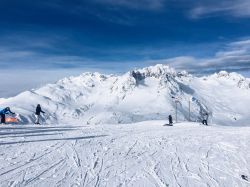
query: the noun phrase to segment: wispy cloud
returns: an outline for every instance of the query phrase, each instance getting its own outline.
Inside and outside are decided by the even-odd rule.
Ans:
[[[165,0],[94,0],[94,1],[99,3],[104,4],[111,6],[117,6],[126,8],[130,9],[141,10],[149,10],[154,11],[159,10],[163,8],[165,3]]]
[[[241,72],[244,71],[250,71],[250,40],[240,40],[242,41],[233,42],[226,45],[224,49],[217,52],[216,52],[214,56],[209,58],[198,58],[191,56],[182,56],[168,59],[164,60],[160,60],[160,62],[169,64],[179,70],[186,70],[195,74],[199,74],[199,75],[216,72],[222,70]]]
[[[25,35],[9,35],[9,37],[4,36],[1,38],[0,53],[0,61],[1,69],[15,68],[16,69],[46,69],[85,68],[105,69],[105,67],[111,68],[117,65],[115,71],[119,71],[119,65],[133,68],[133,64],[137,65],[144,64],[143,62],[149,61],[157,63],[160,61],[168,63],[179,69],[185,69],[190,70],[195,73],[203,67],[202,71],[205,72],[208,70],[215,71],[218,69],[233,69],[237,71],[243,68],[250,68],[250,39],[244,39],[226,44],[221,50],[215,52],[212,58],[199,58],[196,56],[203,56],[202,52],[196,53],[185,53],[191,46],[184,46],[184,44],[180,44],[181,46],[166,45],[160,47],[134,46],[130,48],[126,47],[122,48],[118,47],[119,48],[102,48],[91,46],[81,46],[77,49],[77,53],[66,50],[61,51],[58,48],[58,42],[60,45],[63,41],[67,42],[68,38],[54,37],[37,37],[28,37]],[[191,51],[208,48],[213,48],[213,46],[204,43],[205,47],[198,45],[196,48],[193,44]],[[169,58],[171,53],[174,58]],[[177,50],[182,52],[175,54]],[[149,60],[151,59],[162,59],[160,60]],[[95,52],[92,55],[88,55],[93,52]],[[175,48],[172,51],[171,48]]]
[[[203,74],[222,70],[237,71],[250,70],[250,39],[244,39],[226,44],[221,50],[215,52],[212,57],[196,57],[201,55],[195,55],[195,53],[185,56],[185,52],[186,48],[181,45],[182,48],[178,48],[184,53],[175,54],[175,58],[168,58],[169,54],[174,54],[174,52],[178,47],[173,51],[169,48],[164,47],[160,48],[135,47],[131,48],[112,48],[108,49],[90,48],[86,47],[83,51],[91,52],[92,51],[99,51],[101,52],[96,52],[87,57],[85,52],[80,55],[69,52],[68,55],[64,50],[62,53],[58,53],[56,49],[57,43],[54,38],[44,40],[35,39],[31,41],[25,41],[25,37],[18,36],[17,38],[24,38],[24,40],[16,41],[14,48],[11,44],[7,45],[7,40],[3,43],[4,45],[0,46],[0,60],[1,70],[10,69],[41,69],[45,70],[66,69],[78,69],[76,68],[103,70],[107,72],[109,69],[113,69],[113,72],[121,72],[121,69],[128,70],[135,67],[135,66],[140,67],[158,63],[166,63],[180,70],[187,70],[196,74]],[[194,50],[202,49],[202,46],[198,46],[198,48],[191,48]],[[106,55],[106,59],[102,57]]]
[[[199,5],[196,5],[190,12],[190,17],[195,19],[204,17],[217,16],[222,14],[223,15],[231,16],[236,17],[250,17],[250,1],[248,0],[224,0],[220,1],[204,1],[204,3],[199,3]]]
[[[132,26],[136,24],[138,20],[137,19],[138,14],[134,15],[129,13],[128,11],[135,12],[140,14],[141,12],[154,13],[164,10],[167,0],[101,0],[83,1],[81,0],[76,2],[68,0],[53,1],[46,0],[40,3],[44,6],[72,15],[76,15],[77,17],[81,17],[86,14],[87,16],[94,17],[104,22],[114,23],[115,24],[128,26]],[[67,2],[68,6],[66,9],[63,2]]]

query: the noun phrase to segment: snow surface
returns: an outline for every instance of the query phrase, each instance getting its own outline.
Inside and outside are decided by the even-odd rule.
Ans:
[[[12,110],[20,114],[20,123],[27,124],[34,122],[34,111],[38,102],[47,113],[43,120],[50,124],[58,124],[77,123],[88,124],[131,123],[149,120],[164,120],[170,113],[175,120],[176,97],[178,99],[177,108],[178,121],[187,121],[189,118],[189,101],[193,98],[191,104],[191,121],[201,121],[202,113],[209,112],[209,123],[221,125],[232,125],[245,126],[249,125],[250,117],[249,107],[250,105],[250,80],[236,73],[228,73],[223,71],[219,73],[204,77],[196,77],[191,75],[184,71],[178,72],[166,65],[158,64],[158,65],[132,71],[120,76],[116,75],[104,75],[97,73],[84,73],[77,77],[73,77],[65,78],[53,84],[49,84],[41,88],[24,92],[15,97],[4,99],[0,99],[0,108],[10,106]]]
[[[101,125],[60,125],[56,126],[44,125],[37,126],[31,125],[19,125],[14,126],[8,125],[0,127],[0,186],[63,186],[67,187],[88,186],[143,186],[156,187],[177,186],[204,187],[208,186],[219,187],[249,187],[250,182],[242,179],[241,175],[250,176],[250,127],[208,126],[199,125],[199,123],[178,123],[173,126],[162,126],[167,122],[154,120],[131,124]]]

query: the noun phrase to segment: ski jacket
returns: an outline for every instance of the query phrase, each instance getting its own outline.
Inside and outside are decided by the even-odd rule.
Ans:
[[[169,119],[169,123],[173,123],[172,120],[172,116],[170,115],[168,119]]]
[[[36,107],[36,112],[35,113],[36,115],[40,115],[40,113],[44,113],[46,112],[42,111],[41,107],[39,106]]]
[[[14,113],[10,110],[11,109],[5,108],[1,110],[0,108],[0,114],[16,114]]]
[[[203,114],[202,118],[204,119],[202,120],[208,120],[209,115],[206,113],[207,114]]]

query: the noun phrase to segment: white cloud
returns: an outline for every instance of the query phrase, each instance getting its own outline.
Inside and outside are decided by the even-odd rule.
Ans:
[[[2,70],[10,68],[11,69],[42,69],[47,70],[60,69],[89,68],[102,70],[106,70],[111,68],[120,73],[125,66],[127,71],[134,66],[141,66],[158,63],[167,63],[180,70],[187,70],[194,73],[199,74],[221,70],[228,70],[241,71],[245,69],[250,69],[250,38],[238,41],[229,43],[223,49],[218,51],[210,58],[198,58],[194,56],[176,56],[178,57],[164,59],[163,54],[169,54],[169,49],[149,49],[145,48],[123,49],[114,49],[103,52],[118,57],[119,60],[124,56],[129,56],[133,57],[137,55],[142,60],[136,61],[117,60],[117,62],[111,61],[101,61],[95,60],[81,56],[51,55],[47,55],[30,50],[16,50],[0,47],[0,63]],[[161,60],[151,60],[152,56],[161,55]]]
[[[230,43],[226,46],[224,50],[221,50],[215,53],[213,57],[207,58],[197,58],[190,56],[185,56],[177,57],[169,59],[161,60],[161,61],[170,65],[180,70],[187,70],[196,74],[201,74],[208,73],[221,70],[235,71],[238,72],[246,71],[250,72],[250,40],[243,40],[239,41]]]
[[[190,11],[190,17],[195,19],[205,17],[215,16],[219,14],[230,15],[228,16],[239,17],[250,17],[250,1],[248,0],[233,0],[235,1],[227,0],[223,0],[221,1],[214,2],[213,0],[212,3],[205,1],[194,8]]]
[[[245,48],[249,48],[250,46],[250,39],[245,39],[247,40],[236,41],[238,42],[233,42],[229,45],[232,46],[237,47],[237,46],[241,48],[244,47]]]

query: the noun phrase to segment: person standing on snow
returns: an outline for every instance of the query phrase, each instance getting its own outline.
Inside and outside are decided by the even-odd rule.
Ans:
[[[203,116],[202,124],[205,125],[209,126],[208,125],[208,122],[207,124],[208,118],[208,113],[205,113]]]
[[[170,114],[168,117],[170,127],[171,126],[173,126],[173,122],[172,117]]]
[[[5,117],[6,114],[15,114],[15,113],[11,111],[9,107],[7,107],[2,110],[0,110],[1,122],[3,124],[7,123],[6,122]]]
[[[35,113],[36,119],[35,124],[40,124],[39,120],[40,122],[40,115],[41,113],[45,113],[44,110],[43,112],[39,103],[36,108],[36,112]]]

